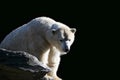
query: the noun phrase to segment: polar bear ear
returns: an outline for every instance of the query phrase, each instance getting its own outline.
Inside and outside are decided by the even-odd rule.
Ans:
[[[55,34],[56,33],[58,29],[58,25],[57,24],[53,24],[51,28],[53,34]]]
[[[56,34],[57,30],[56,29],[52,29],[52,33],[55,34]]]
[[[76,32],[76,28],[71,28],[71,32],[74,33]]]

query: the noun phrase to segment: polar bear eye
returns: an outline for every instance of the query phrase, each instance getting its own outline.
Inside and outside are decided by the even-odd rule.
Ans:
[[[71,41],[71,39],[68,39],[68,41]]]
[[[63,39],[60,39],[60,42],[63,42]]]

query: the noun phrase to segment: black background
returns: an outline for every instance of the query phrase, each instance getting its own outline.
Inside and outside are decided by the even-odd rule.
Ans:
[[[106,13],[106,10],[108,10],[108,8],[102,6],[105,6],[104,1],[103,3],[99,2],[94,3],[85,1],[86,2],[66,2],[62,1],[50,2],[46,1],[42,2],[41,1],[37,2],[34,1],[22,2],[17,1],[12,3],[10,2],[1,2],[2,6],[0,6],[0,41],[10,32],[14,29],[28,22],[34,18],[42,16],[46,16],[50,17],[67,25],[71,27],[73,27],[77,29],[75,41],[71,48],[71,51],[66,55],[62,56],[61,63],[58,71],[58,75],[64,80],[68,80],[70,78],[74,78],[74,80],[78,80],[77,79],[81,80],[92,79],[100,79],[100,78],[105,76],[106,70],[107,68],[105,67],[107,60],[105,60],[105,56],[106,56],[103,51],[104,50],[103,41],[104,39],[102,38],[101,40],[101,35],[105,28],[101,27],[105,23],[106,19],[109,14]]]

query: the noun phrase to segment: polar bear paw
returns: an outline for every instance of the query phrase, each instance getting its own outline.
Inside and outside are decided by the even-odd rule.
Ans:
[[[44,78],[44,80],[54,80],[53,77],[46,75]]]
[[[57,77],[53,77],[46,75],[43,80],[62,80],[62,79],[56,76]]]
[[[62,79],[58,77],[54,77],[54,80],[62,80]]]

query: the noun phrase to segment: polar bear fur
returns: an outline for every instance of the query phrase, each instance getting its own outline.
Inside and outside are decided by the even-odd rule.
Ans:
[[[6,36],[2,42],[1,41],[0,47],[3,48],[10,50],[19,51],[25,51],[37,57],[43,64],[47,65],[51,68],[51,72],[46,75],[46,78],[51,79],[58,80],[62,80],[61,78],[57,77],[57,72],[60,61],[60,56],[66,54],[70,49],[70,48],[74,41],[76,29],[74,28],[70,28],[66,25],[62,23],[56,21],[48,17],[39,17],[32,20],[26,24],[23,25],[14,30]]]

